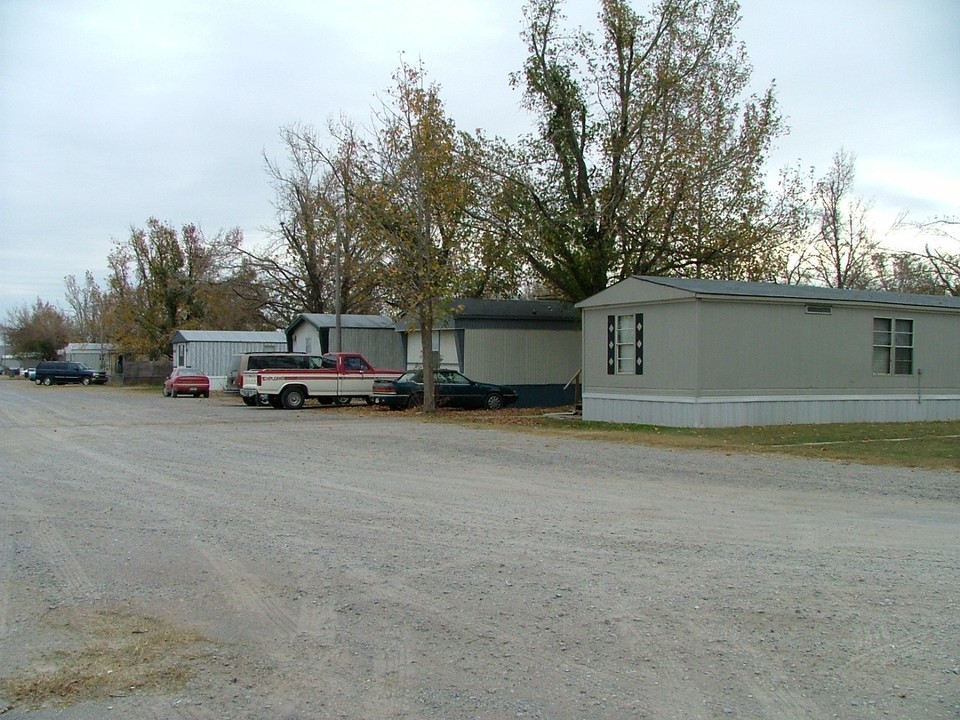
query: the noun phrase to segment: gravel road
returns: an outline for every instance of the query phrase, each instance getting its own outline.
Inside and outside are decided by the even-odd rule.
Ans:
[[[0,709],[5,719],[413,718],[593,720],[611,718],[960,718],[960,474],[709,452],[678,451],[422,421],[417,415],[364,408],[307,407],[299,412],[247,407],[234,398],[178,399],[121,387],[38,387],[23,380],[2,378],[0,386]]]

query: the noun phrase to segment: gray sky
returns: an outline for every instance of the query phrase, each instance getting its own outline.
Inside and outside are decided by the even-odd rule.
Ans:
[[[507,75],[522,67],[521,0],[351,0],[0,0],[0,323],[11,309],[41,299],[64,307],[64,277],[92,271],[102,283],[111,246],[154,216],[177,227],[194,222],[210,237],[222,229],[241,227],[249,245],[258,243],[275,220],[262,154],[282,160],[279,127],[301,122],[321,128],[341,113],[364,124],[402,59],[422,61],[458,127],[513,138],[528,125]],[[899,212],[921,219],[960,211],[960,0],[742,0],[741,36],[751,57],[757,91],[773,80],[792,133],[779,142],[769,170],[796,163],[823,173],[840,147],[857,154],[857,195],[874,202],[872,217],[881,239]],[[598,0],[568,0],[567,12],[577,23],[592,23]]]

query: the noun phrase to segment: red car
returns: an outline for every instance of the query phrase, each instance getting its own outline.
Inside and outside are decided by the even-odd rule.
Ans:
[[[174,369],[169,377],[164,380],[162,392],[165,397],[177,397],[182,394],[187,394],[197,397],[209,398],[210,390],[210,381],[208,376],[190,367],[180,367]]]

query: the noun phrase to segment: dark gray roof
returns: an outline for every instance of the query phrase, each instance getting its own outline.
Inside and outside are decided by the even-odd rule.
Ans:
[[[950,309],[960,309],[960,297],[945,295],[931,295],[907,294],[879,291],[839,289],[814,286],[685,278],[673,278],[649,276],[633,276],[637,279],[654,284],[702,295],[752,297],[793,299],[822,302],[853,302],[873,304],[888,304]]]
[[[579,318],[579,311],[569,304],[558,301],[524,300],[512,299],[505,300],[491,299],[468,299],[456,299],[454,317],[476,319],[484,318],[493,319],[550,319]]]

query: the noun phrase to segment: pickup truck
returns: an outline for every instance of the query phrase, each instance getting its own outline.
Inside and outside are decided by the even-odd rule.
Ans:
[[[400,370],[375,369],[360,353],[338,352],[310,357],[310,368],[269,368],[242,372],[239,392],[243,398],[260,398],[275,408],[300,409],[308,398],[316,398],[323,404],[349,404],[354,397],[363,398],[368,404],[372,404],[373,384],[375,380],[395,380],[406,371]]]

